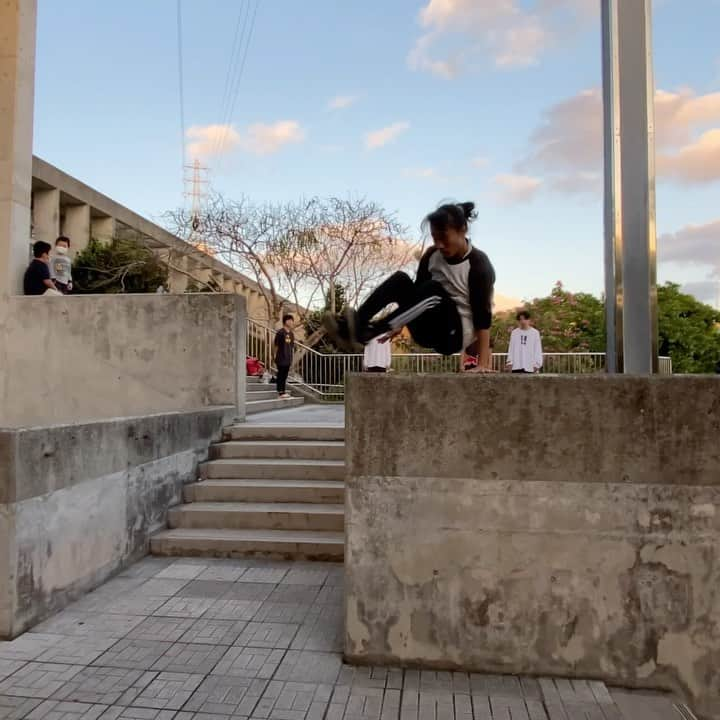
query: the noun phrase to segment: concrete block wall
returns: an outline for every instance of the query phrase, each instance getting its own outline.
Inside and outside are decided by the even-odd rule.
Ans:
[[[346,401],[348,462],[346,506],[346,656],[350,661],[524,674],[595,677],[612,684],[675,690],[685,695],[704,718],[720,716],[720,377],[645,378],[618,376],[568,377],[351,377]]]
[[[0,303],[0,427],[38,426],[204,408],[209,406],[236,405],[239,418],[244,414],[245,340],[245,299],[236,295],[194,294],[190,295],[116,295],[49,297],[11,297]]]

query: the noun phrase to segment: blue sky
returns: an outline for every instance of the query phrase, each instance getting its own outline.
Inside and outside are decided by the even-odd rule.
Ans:
[[[522,298],[545,294],[558,278],[572,289],[600,292],[602,285],[602,217],[599,139],[600,34],[596,0],[370,0],[361,2],[270,0],[183,0],[185,120],[189,155],[199,152],[214,187],[230,196],[246,195],[257,201],[315,195],[363,194],[390,209],[417,235],[422,217],[444,199],[475,200],[481,215],[472,232],[475,244],[487,251],[496,266],[500,294]],[[35,128],[35,153],[147,217],[156,218],[183,202],[175,0],[127,0],[123,4],[85,0],[39,0]],[[720,54],[716,40],[720,11],[719,0],[693,0],[691,13],[683,0],[656,0],[654,10],[655,73],[658,92],[658,222],[661,280],[676,279],[705,300],[716,301],[720,276]],[[236,23],[248,4],[258,11],[232,116],[222,105]]]

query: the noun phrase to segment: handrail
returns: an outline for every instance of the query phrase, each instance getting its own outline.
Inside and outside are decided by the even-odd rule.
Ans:
[[[304,351],[296,356],[289,379],[290,383],[301,388],[312,397],[324,401],[343,401],[345,375],[363,370],[363,354],[324,353],[296,340],[296,347]],[[399,373],[444,373],[460,371],[460,355],[446,356],[435,353],[393,353],[391,369]],[[544,372],[556,374],[582,374],[602,372],[605,368],[605,353],[545,353],[544,358]],[[274,368],[274,338],[277,331],[253,320],[248,320],[247,354],[259,359],[269,370]],[[505,368],[508,353],[495,353],[492,358],[494,371],[502,372]],[[660,374],[672,375],[672,362],[670,358],[660,357]]]

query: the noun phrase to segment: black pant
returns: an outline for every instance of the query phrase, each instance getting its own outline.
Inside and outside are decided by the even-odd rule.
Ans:
[[[371,373],[386,373],[387,369],[383,367],[381,367],[377,366],[367,367],[366,372]]]
[[[460,351],[463,345],[463,332],[461,319],[455,304],[440,284],[431,280],[418,285],[405,272],[396,272],[381,284],[357,310],[358,336],[364,339],[369,339],[406,325],[415,341],[423,347],[432,349],[444,355],[451,355]],[[378,324],[371,325],[369,320],[391,303],[397,303],[399,308]]]
[[[282,365],[277,366],[277,374],[276,378],[277,386],[277,390],[280,395],[286,393],[286,384],[288,376],[290,370],[290,366]]]

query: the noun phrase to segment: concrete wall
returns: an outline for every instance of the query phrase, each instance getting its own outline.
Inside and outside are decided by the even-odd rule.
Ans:
[[[668,689],[683,692],[705,718],[720,718],[720,377],[637,378],[618,376],[558,377],[383,377],[353,376],[347,398],[348,473],[346,511],[346,655],[351,661],[499,672],[595,677],[613,684]]]
[[[245,300],[237,295],[195,294],[191,295],[119,295],[10,298],[0,304],[0,427],[38,426],[238,404],[238,416],[244,414]]]
[[[0,578],[0,638],[14,637],[87,590],[91,589],[135,558],[147,553],[150,533],[166,525],[167,508],[181,502],[183,484],[197,479],[197,463],[206,458],[209,444],[220,439],[222,427],[234,417],[234,407],[209,409],[35,429],[0,431]]]

